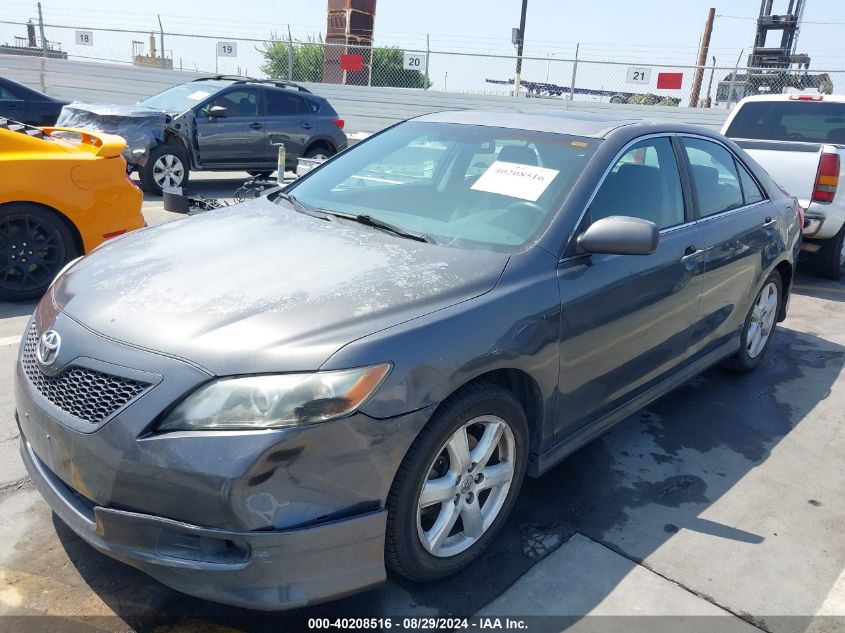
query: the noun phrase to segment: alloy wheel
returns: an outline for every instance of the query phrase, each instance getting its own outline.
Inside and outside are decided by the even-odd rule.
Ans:
[[[162,189],[180,186],[184,179],[185,171],[184,166],[179,157],[172,154],[164,154],[155,161],[153,168],[153,178],[156,184]]]
[[[770,281],[762,289],[752,309],[751,318],[746,337],[746,348],[749,358],[756,358],[764,349],[774,327],[778,302],[778,288],[776,284]]]
[[[65,263],[67,252],[62,236],[54,225],[30,214],[22,213],[9,215],[0,219],[0,286],[5,290],[15,292],[25,292],[42,288],[49,284]]]
[[[515,471],[516,447],[513,432],[505,420],[496,416],[485,415],[474,418],[456,430],[446,441],[429,467],[427,478],[420,491],[417,503],[417,533],[426,552],[438,557],[449,557],[461,553],[477,542],[498,516],[507,497]]]

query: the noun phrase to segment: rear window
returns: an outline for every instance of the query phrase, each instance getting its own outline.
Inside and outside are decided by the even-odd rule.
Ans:
[[[726,132],[726,136],[733,138],[822,143],[845,144],[845,103],[802,101],[750,101],[741,106]]]

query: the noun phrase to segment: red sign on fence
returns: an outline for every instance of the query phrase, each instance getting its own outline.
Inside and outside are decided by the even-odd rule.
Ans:
[[[363,65],[362,54],[340,54],[340,69],[345,71],[358,72],[362,70]]]
[[[657,79],[657,89],[682,89],[683,73],[659,72]]]

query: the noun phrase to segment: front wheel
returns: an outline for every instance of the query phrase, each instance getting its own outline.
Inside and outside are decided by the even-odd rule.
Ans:
[[[492,384],[481,384],[464,387],[441,406],[414,442],[398,471],[387,501],[386,563],[391,569],[412,580],[429,581],[447,576],[464,568],[481,555],[501,528],[511,511],[523,480],[527,461],[528,441],[527,422],[521,406],[510,392]]]
[[[782,281],[779,273],[775,270],[768,278],[759,292],[747,315],[741,335],[740,348],[734,355],[724,361],[726,367],[742,372],[748,372],[756,368],[761,361],[769,347],[776,325],[782,299]]]
[[[152,149],[145,164],[139,168],[139,175],[141,186],[145,191],[157,195],[162,195],[165,188],[185,187],[188,183],[190,170],[188,158],[184,150],[179,147],[168,145],[161,145]]]

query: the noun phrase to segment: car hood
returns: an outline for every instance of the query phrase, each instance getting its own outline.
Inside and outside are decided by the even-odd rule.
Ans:
[[[412,241],[345,220],[326,221],[299,213],[264,198],[131,233],[99,248],[71,268],[54,285],[51,292],[57,307],[91,330],[117,340],[191,361],[218,375],[280,371],[315,370],[345,344],[379,330],[485,293],[494,287],[508,260],[507,254],[461,249]]]

